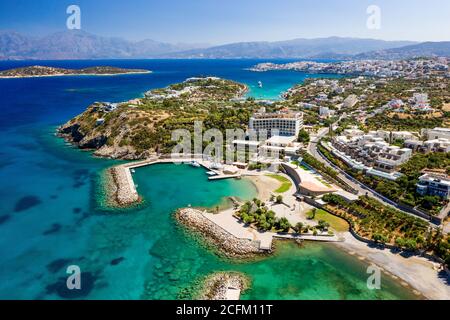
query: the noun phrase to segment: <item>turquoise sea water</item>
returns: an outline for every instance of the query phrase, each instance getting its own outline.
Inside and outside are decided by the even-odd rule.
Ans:
[[[160,165],[143,168],[136,171],[135,177],[138,188],[145,201],[141,207],[128,210],[104,211],[96,200],[101,171],[118,162],[93,158],[90,153],[76,150],[54,135],[55,127],[82,111],[93,101],[120,101],[138,96],[148,89],[165,86],[191,76],[214,75],[244,82],[253,87],[261,80],[265,87],[252,89],[254,96],[275,98],[284,90],[312,75],[291,72],[269,73],[252,73],[243,69],[261,61],[251,60],[178,61],[156,60],[116,61],[77,61],[47,62],[42,64],[67,67],[82,67],[101,64],[154,70],[154,74],[107,77],[73,77],[0,80],[1,105],[0,130],[0,270],[0,299],[173,299],[203,276],[211,272],[221,270],[237,270],[248,274],[252,280],[252,289],[242,298],[251,299],[325,299],[378,299],[413,298],[412,294],[387,278],[382,278],[383,290],[374,292],[366,289],[366,265],[330,245],[320,244],[309,244],[302,248],[290,243],[282,243],[273,257],[249,263],[236,263],[220,259],[210,250],[206,249],[174,223],[172,215],[175,209],[190,204],[194,206],[214,206],[227,196],[239,196],[245,199],[253,198],[255,188],[246,180],[209,182],[203,169],[186,166]],[[82,291],[65,290],[66,268],[70,265],[79,265],[82,272]],[[0,62],[0,70],[35,62]]]

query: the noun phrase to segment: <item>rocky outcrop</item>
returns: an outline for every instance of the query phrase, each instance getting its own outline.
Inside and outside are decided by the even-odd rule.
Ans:
[[[250,112],[247,108],[229,109],[231,100],[237,97],[241,97],[248,88],[244,85],[233,81],[212,77],[204,78],[191,78],[181,83],[171,85],[165,88],[152,90],[146,93],[145,97],[118,103],[96,102],[91,105],[83,112],[58,128],[58,135],[80,148],[93,150],[95,155],[115,159],[132,160],[145,159],[154,153],[170,153],[176,144],[172,139],[173,130],[184,128],[190,130],[195,121],[203,121],[209,124],[210,128],[219,126],[220,118],[232,117],[236,127],[245,127]],[[209,106],[214,106],[212,113]]]
[[[84,138],[84,134],[83,134],[79,131],[80,127],[81,126],[77,123],[74,124],[66,125],[59,128],[58,131],[59,135],[62,136],[67,140],[74,143],[78,143]]]
[[[129,139],[125,138],[133,133],[135,128],[127,125],[127,121],[134,117],[140,111],[132,109],[121,109],[117,110],[117,116],[113,116],[107,124],[102,122],[97,123],[100,119],[105,122],[104,118],[109,114],[104,112],[104,106],[100,103],[95,103],[88,107],[86,111],[68,122],[57,129],[57,135],[81,149],[93,150],[95,156],[115,159],[134,160],[147,158],[153,151],[153,149],[138,151],[131,145],[123,142]]]
[[[250,286],[250,281],[247,277],[240,273],[234,272],[218,272],[206,277],[204,281],[203,286],[198,295],[197,300],[228,300],[231,298],[238,297],[243,291],[247,290]],[[232,291],[232,294],[229,293]]]
[[[259,242],[246,239],[240,239],[231,234],[204,216],[204,213],[198,210],[190,208],[184,208],[178,210],[176,214],[177,219],[184,225],[193,230],[200,233],[208,242],[218,247],[223,254],[228,257],[243,258],[268,253],[260,248]]]

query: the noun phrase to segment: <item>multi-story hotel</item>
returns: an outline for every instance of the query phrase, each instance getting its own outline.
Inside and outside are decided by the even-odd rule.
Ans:
[[[268,138],[275,134],[275,130],[277,130],[277,135],[284,136],[292,136],[296,137],[301,129],[303,125],[303,112],[292,112],[288,111],[284,112],[266,113],[263,107],[259,112],[254,114],[250,119],[249,124],[249,129],[258,132],[261,130],[267,130]]]

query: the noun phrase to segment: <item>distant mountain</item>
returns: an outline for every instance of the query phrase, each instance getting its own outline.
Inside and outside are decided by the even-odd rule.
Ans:
[[[148,40],[134,42],[115,37],[107,37],[95,35],[79,30],[68,30],[39,38],[31,37],[15,32],[0,32],[0,60],[15,59],[45,60],[54,59],[88,59],[129,58],[259,58],[266,59],[277,58],[324,59],[391,59],[420,56],[450,56],[450,42],[432,42],[418,43],[406,41],[388,41],[380,40],[336,37],[309,39],[297,39],[285,41],[269,42],[242,42],[210,47],[198,44],[174,44]]]
[[[377,50],[381,50],[395,48],[413,44],[415,42],[401,41],[388,41],[368,39],[331,37],[327,38],[307,39],[297,39],[285,41],[271,42],[247,42],[235,43],[202,49],[198,49],[175,53],[170,56],[180,58],[329,58],[349,58],[353,55]]]
[[[385,50],[381,50],[363,53],[355,56],[356,59],[402,59],[420,57],[429,57],[433,56],[450,57],[450,41],[443,42],[427,42],[411,45]]]
[[[41,38],[30,37],[14,32],[0,32],[0,60],[13,59],[95,59],[118,58],[149,58],[173,52],[198,48],[200,45],[192,44],[172,44],[148,40],[133,42],[119,38],[98,36],[79,30],[73,30],[55,33]]]
[[[20,59],[23,57],[22,53],[26,52],[28,53],[32,51],[35,46],[35,41],[33,38],[25,36],[16,32],[0,32],[0,60],[11,59]]]

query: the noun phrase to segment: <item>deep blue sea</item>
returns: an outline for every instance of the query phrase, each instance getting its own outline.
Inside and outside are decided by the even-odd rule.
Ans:
[[[411,294],[392,281],[386,280],[383,292],[368,292],[365,288],[365,265],[327,245],[312,245],[303,250],[288,245],[275,256],[267,260],[248,264],[237,264],[222,260],[186,235],[183,230],[175,225],[172,214],[176,208],[190,204],[197,206],[212,206],[222,201],[223,197],[233,195],[248,199],[255,195],[255,188],[247,181],[226,181],[208,182],[204,170],[183,166],[155,166],[137,170],[136,179],[146,203],[140,208],[124,211],[104,211],[98,200],[99,183],[102,171],[117,162],[93,158],[90,153],[75,149],[54,135],[56,127],[83,111],[94,101],[118,102],[140,96],[147,90],[182,81],[191,76],[218,76],[246,83],[251,89],[249,95],[259,98],[277,99],[281,92],[313,75],[286,71],[256,73],[244,70],[261,61],[255,60],[109,60],[105,61],[39,61],[40,65],[71,68],[105,65],[129,68],[142,68],[152,70],[152,74],[109,76],[90,76],[17,79],[0,79],[0,299],[174,299],[202,276],[212,271],[224,269],[254,273],[252,290],[243,298],[344,299],[379,299],[412,298]],[[79,265],[82,272],[82,291],[67,291],[66,286],[66,268],[70,265]],[[38,62],[0,62],[0,70],[38,64]],[[299,266],[286,277],[282,271],[288,266]],[[257,88],[258,81],[263,81],[263,88]]]

